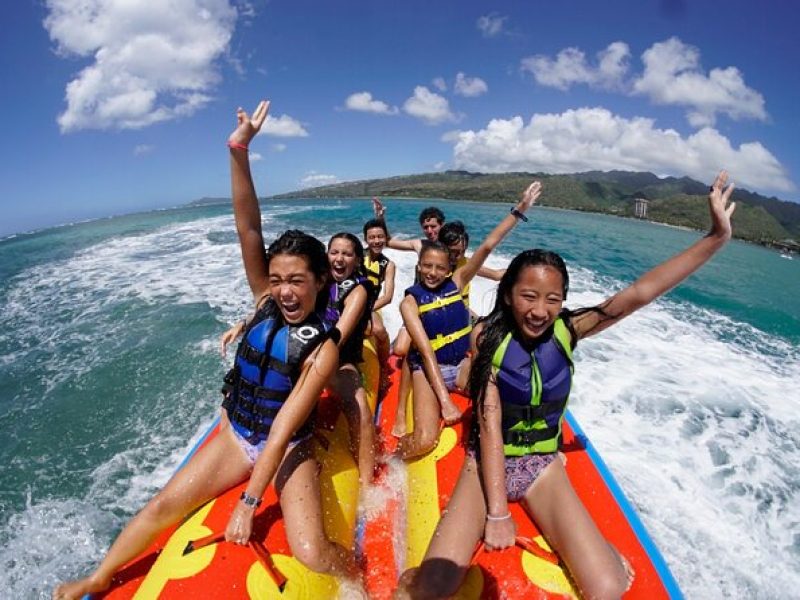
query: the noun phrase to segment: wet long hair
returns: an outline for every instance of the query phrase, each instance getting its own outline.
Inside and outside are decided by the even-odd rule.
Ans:
[[[357,260],[353,273],[358,276],[365,276],[363,263],[364,261],[364,249],[361,242],[354,234],[347,232],[340,232],[333,235],[329,240],[327,250],[330,251],[333,241],[337,239],[344,239],[350,242]],[[330,270],[328,258],[326,253],[324,264],[328,266],[328,270]]]
[[[326,250],[324,244],[314,237],[296,229],[286,231],[269,245],[266,252],[267,268],[275,256],[282,255],[298,256],[305,259],[309,269],[317,280],[325,284],[329,278],[329,270]],[[323,310],[327,302],[326,286],[324,284],[316,297],[315,306],[315,311]],[[270,312],[274,315],[275,311],[280,312],[273,301],[268,303]]]

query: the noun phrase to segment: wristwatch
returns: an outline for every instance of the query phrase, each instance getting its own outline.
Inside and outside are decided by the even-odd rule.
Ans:
[[[516,218],[525,222],[528,222],[528,218],[525,214],[521,212],[514,206],[510,209],[510,214],[511,214]]]
[[[239,499],[247,506],[251,508],[257,508],[262,504],[262,499],[251,496],[245,491],[243,491]]]

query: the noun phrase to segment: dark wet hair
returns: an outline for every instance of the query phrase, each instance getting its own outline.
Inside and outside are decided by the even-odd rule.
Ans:
[[[563,300],[566,300],[569,283],[569,278],[566,266],[562,258],[556,253],[539,249],[530,249],[518,254],[510,263],[498,286],[495,305],[490,313],[482,320],[483,328],[477,340],[478,351],[471,368],[468,385],[469,393],[477,408],[482,408],[487,384],[490,376],[493,355],[508,333],[515,329],[517,325],[506,298],[510,297],[512,289],[523,269],[530,266],[550,266],[561,272]]]
[[[381,228],[388,237],[388,232],[386,224],[384,219],[380,218],[369,219],[364,225],[363,228],[363,234],[366,239],[368,230],[374,228]]]
[[[420,225],[423,225],[425,221],[431,218],[435,218],[441,226],[445,221],[445,217],[443,212],[439,208],[435,207],[427,207],[420,212],[419,217],[419,221]]]
[[[355,254],[357,259],[356,266],[353,272],[359,275],[363,275],[364,249],[361,242],[354,234],[347,232],[340,232],[333,235],[330,239],[328,245],[328,249],[329,251],[335,239],[345,239],[351,242]],[[329,261],[328,263],[327,252],[324,264],[329,270]]]
[[[328,280],[329,270],[326,250],[324,244],[314,237],[299,230],[294,229],[286,231],[268,246],[266,256],[268,269],[272,259],[276,256],[281,255],[299,256],[305,259],[308,265],[308,269],[312,272],[316,279],[324,283]],[[316,299],[316,310],[323,308],[327,301],[324,285]]]
[[[442,252],[449,259],[449,252],[447,247],[439,241],[433,241],[425,239],[421,241],[421,248],[419,254],[419,262],[423,259],[424,255],[432,251]]]
[[[441,228],[438,235],[438,240],[448,247],[457,243],[463,240],[466,249],[469,243],[469,236],[463,222],[459,220],[446,222]]]

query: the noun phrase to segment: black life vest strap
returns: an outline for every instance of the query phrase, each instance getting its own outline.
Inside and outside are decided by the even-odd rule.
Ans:
[[[238,424],[253,432],[254,435],[270,433],[270,425],[265,424],[255,419],[246,416],[238,410],[228,410],[229,419]]]
[[[558,426],[552,426],[545,428],[526,431],[503,431],[503,438],[504,444],[508,444],[516,446],[531,446],[540,441],[553,438],[559,434]]]
[[[240,397],[237,404],[237,410],[242,409],[250,413],[269,419],[274,420],[279,411],[279,408],[267,407],[258,404],[254,401],[248,398]]]
[[[558,402],[549,402],[538,405],[525,405],[525,406],[507,403],[502,404],[503,416],[508,418],[508,420],[517,422],[520,421],[533,421],[546,418],[549,415],[559,413],[563,411],[567,403],[568,398],[565,398]]]
[[[256,364],[264,371],[265,367],[282,375],[289,376],[293,375],[294,369],[292,366],[276,358],[271,356],[267,352],[262,352],[254,348],[249,344],[245,343],[239,354],[247,363]]]

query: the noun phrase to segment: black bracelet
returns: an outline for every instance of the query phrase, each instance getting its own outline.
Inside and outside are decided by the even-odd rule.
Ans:
[[[510,214],[512,214],[516,219],[521,220],[525,222],[528,222],[528,217],[517,209],[516,207],[512,207],[510,210]]]
[[[243,491],[239,499],[247,506],[251,508],[257,508],[262,504],[262,499],[251,496],[245,491]]]

